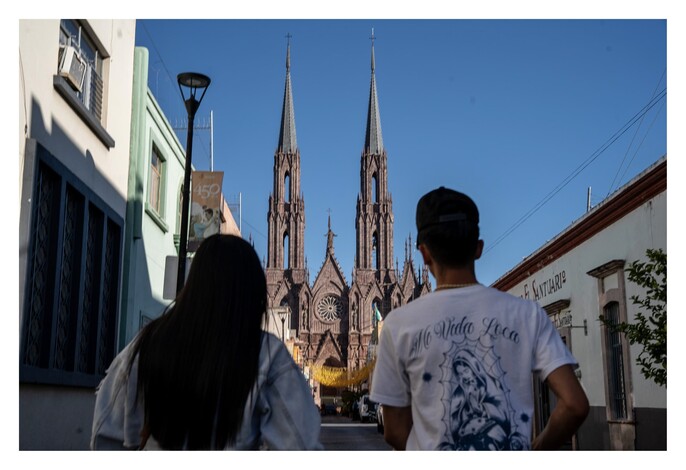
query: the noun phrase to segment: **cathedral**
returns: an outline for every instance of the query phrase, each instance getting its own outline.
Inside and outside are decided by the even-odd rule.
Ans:
[[[313,365],[346,368],[351,371],[364,367],[372,353],[370,346],[376,308],[384,318],[393,309],[429,292],[431,288],[426,268],[416,271],[412,257],[411,240],[406,243],[404,264],[401,273],[393,263],[393,222],[392,199],[388,189],[387,154],[383,144],[375,76],[374,37],[372,33],[371,56],[371,77],[365,141],[360,160],[360,186],[356,204],[356,250],[351,281],[349,285],[334,254],[334,236],[329,215],[326,251],[322,266],[311,285],[304,254],[305,206],[300,189],[300,153],[297,145],[294,109],[290,73],[290,42],[286,53],[286,78],[280,130],[273,168],[273,190],[268,203],[268,245],[266,267],[269,308],[288,307],[291,313],[290,329],[295,331],[305,363]],[[335,391],[321,386],[320,395],[336,395]]]

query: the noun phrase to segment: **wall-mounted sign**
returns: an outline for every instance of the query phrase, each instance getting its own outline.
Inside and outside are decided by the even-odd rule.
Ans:
[[[221,222],[220,217],[223,176],[223,172],[194,171],[192,174],[192,190],[188,245],[188,251],[195,251],[202,241],[206,238],[214,234],[219,233]]]
[[[526,299],[530,299],[538,301],[561,290],[566,283],[566,273],[564,270],[559,273],[555,274],[549,278],[536,280],[534,279],[524,284],[523,288],[524,292],[521,297]]]
[[[556,328],[558,329],[566,327],[572,327],[572,316],[571,312],[563,312],[553,316],[552,320]]]

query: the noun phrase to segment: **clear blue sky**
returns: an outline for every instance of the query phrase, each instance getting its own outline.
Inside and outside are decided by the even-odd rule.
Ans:
[[[470,194],[480,208],[486,253],[477,265],[477,275],[484,284],[490,284],[585,213],[589,186],[594,205],[666,154],[666,97],[661,100],[629,129],[624,126],[666,87],[667,36],[665,20],[407,20],[140,20],[136,28],[136,44],[150,49],[149,85],[171,123],[186,118],[175,76],[184,71],[202,72],[213,79],[195,120],[214,118],[214,170],[225,172],[224,193],[229,198],[242,194],[242,235],[252,237],[260,258],[266,257],[268,197],[273,187],[273,157],[278,138],[285,79],[286,34],[291,33],[291,74],[298,144],[301,154],[301,185],[306,211],[305,253],[313,282],[324,258],[329,208],[337,258],[350,282],[355,246],[355,210],[370,84],[370,34],[374,27],[377,86],[384,144],[388,153],[388,186],[393,199],[395,256],[403,266],[405,239],[415,238],[414,213],[417,199],[440,184]],[[195,131],[193,161],[197,169],[209,169],[210,133]],[[608,142],[621,130],[627,131],[610,146]],[[185,147],[186,131],[177,132]]]
[[[214,80],[197,116],[215,115],[215,169],[226,171],[225,193],[243,195],[244,233],[253,235],[260,256],[266,255],[266,218],[285,76],[286,33],[292,33],[292,75],[298,140],[302,161],[302,187],[306,200],[307,222],[306,240],[311,279],[316,275],[324,256],[327,209],[331,208],[337,257],[349,282],[355,237],[354,221],[369,83],[370,31],[375,27],[377,78],[383,135],[389,158],[389,188],[394,198],[395,254],[402,262],[404,238],[415,231],[413,222],[416,199],[441,183],[469,193],[481,207],[483,236],[487,249],[588,160],[665,86],[667,27],[669,38],[669,80],[683,85],[684,15],[675,13],[678,3],[671,0],[550,2],[537,0],[464,2],[425,0],[410,7],[394,2],[348,0],[333,11],[328,2],[253,1],[246,5],[177,2],[132,2],[125,0],[106,4],[73,0],[68,4],[33,0],[13,6],[24,12],[4,18],[8,57],[16,53],[18,17],[149,18],[167,16],[274,18],[459,18],[668,18],[664,21],[411,21],[364,20],[344,21],[247,20],[233,21],[139,21],[136,43],[151,48],[150,86],[172,122],[185,116],[174,77],[182,71],[198,71]],[[666,153],[666,114],[662,99],[638,127],[632,127],[539,210],[486,254],[476,267],[481,282],[489,284],[585,213],[587,187],[592,186],[594,204]],[[679,235],[684,122],[682,85],[669,93],[670,270],[673,286],[681,280]],[[197,131],[193,158],[200,170],[209,168],[209,134]],[[670,403],[670,451],[680,451],[676,438],[684,407]],[[8,367],[16,367],[17,335],[10,335],[6,344]],[[672,362],[671,390],[677,397],[681,389],[681,363]],[[654,454],[625,453],[626,463],[655,464]],[[9,299],[16,298],[16,277],[8,272],[3,282]],[[670,305],[683,306],[679,288],[670,290]],[[672,337],[680,332],[681,315],[670,318]],[[11,177],[4,199],[12,201],[18,193]],[[554,463],[561,468],[578,468],[577,458]],[[4,126],[8,142],[16,142],[15,127]],[[8,90],[17,85],[11,73],[5,75]],[[16,441],[16,427],[8,427],[8,442]],[[680,355],[681,342],[671,342],[670,351]],[[17,232],[5,231],[9,247]],[[283,456],[273,454],[274,464],[283,465]],[[46,458],[43,454],[24,454],[24,458]]]

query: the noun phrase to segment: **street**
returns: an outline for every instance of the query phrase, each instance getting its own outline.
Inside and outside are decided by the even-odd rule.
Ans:
[[[390,446],[386,444],[381,433],[378,432],[376,423],[362,423],[355,421],[348,417],[338,416],[322,416],[321,441],[324,446],[325,450],[393,450]]]

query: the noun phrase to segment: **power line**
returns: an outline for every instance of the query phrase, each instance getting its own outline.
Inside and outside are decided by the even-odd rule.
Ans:
[[[644,114],[628,146],[621,163],[620,164],[610,186],[606,197],[609,196],[612,190],[627,157],[644,120],[646,114]],[[622,173],[622,178],[641,147],[647,135],[652,127],[652,123],[643,138],[641,142],[636,149],[623,174]],[[666,67],[662,75],[659,80],[653,92],[651,99],[653,99],[666,73]],[[656,116],[659,115],[659,110]],[[656,122],[654,118],[653,123]],[[618,180],[621,181],[621,178]]]
[[[164,61],[161,54],[158,49],[153,39],[144,22],[139,21],[139,23],[145,32],[149,39],[152,47],[155,51],[164,70],[171,82],[171,84],[175,82]],[[207,155],[208,160],[210,160],[209,151],[205,143],[202,139],[199,139],[201,145],[205,151]],[[173,130],[177,131],[181,129],[187,129],[187,125],[186,123],[186,127],[173,126]],[[193,128],[199,129],[202,124],[204,127],[204,123]],[[210,127],[206,126],[205,129]]]
[[[176,82],[175,81],[172,76],[167,67],[151,35],[147,29],[144,22],[140,21],[139,22],[146,34],[150,40],[151,44],[157,55],[167,75],[172,83]]]
[[[505,232],[496,239],[484,253],[487,253],[506,238],[534,214],[539,210],[551,199],[603,153],[617,140],[626,132],[643,116],[666,96],[666,88],[665,88],[637,113],[586,160],[580,165],[545,197],[530,210],[526,213]]]
[[[258,235],[262,236],[266,241],[267,237],[258,230],[251,224],[248,222],[243,218],[242,221],[244,223],[254,230]]]
[[[624,170],[619,180],[622,181],[631,164],[633,161],[646,138],[656,121],[661,111],[665,104],[664,100],[654,117],[640,144],[638,146],[634,153],[634,154]]]

